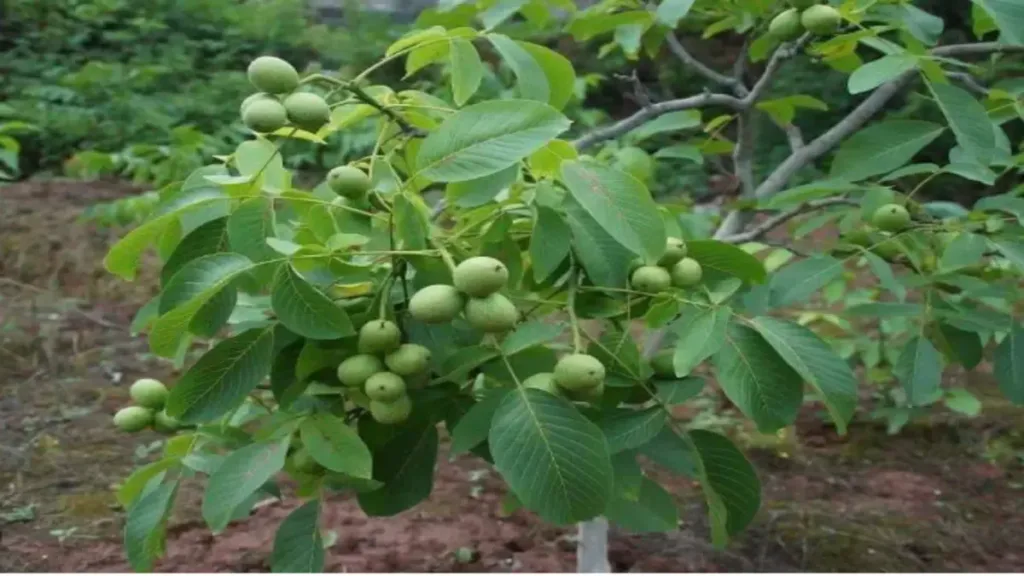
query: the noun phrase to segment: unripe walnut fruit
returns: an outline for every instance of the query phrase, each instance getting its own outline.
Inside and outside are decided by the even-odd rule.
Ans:
[[[522,387],[541,390],[557,396],[560,392],[554,379],[554,373],[544,372],[530,376],[522,382]]]
[[[565,356],[559,360],[555,367],[554,374],[555,381],[561,388],[572,391],[576,391],[595,387],[601,384],[605,377],[605,366],[596,358],[586,354],[577,353]]]
[[[422,322],[435,324],[450,322],[455,319],[462,310],[465,304],[465,298],[454,286],[443,284],[437,284],[424,287],[415,293],[409,301],[409,312],[412,317]]]
[[[480,256],[470,258],[457,265],[453,273],[454,284],[457,289],[476,298],[481,298],[492,294],[504,288],[508,280],[509,275],[507,267],[500,261],[491,257]]]
[[[669,288],[671,284],[671,277],[668,271],[658,266],[642,266],[632,273],[631,282],[632,287],[638,291],[648,293],[657,293]]]
[[[781,13],[771,20],[769,27],[769,34],[777,39],[785,41],[792,40],[798,37],[802,34],[803,30],[800,13],[797,9],[791,8]]]
[[[315,132],[330,121],[330,109],[326,101],[319,95],[306,92],[298,92],[290,95],[284,99],[283,104],[286,110],[287,118],[296,126],[310,132]]]
[[[403,396],[392,402],[370,401],[370,408],[371,417],[379,423],[389,425],[398,424],[407,420],[411,413],[412,405],[410,398],[407,396]]]
[[[431,357],[430,350],[421,345],[415,344],[401,344],[399,348],[386,356],[384,362],[390,371],[401,376],[411,376],[425,372],[429,366]]]
[[[140,406],[128,406],[118,411],[113,418],[113,422],[118,429],[127,432],[138,432],[148,427],[153,423],[154,415],[153,411],[147,408]]]
[[[384,370],[384,366],[382,362],[378,357],[367,354],[360,354],[351,357],[343,361],[337,368],[337,377],[342,384],[348,387],[361,387],[373,375]]]
[[[695,260],[691,258],[685,258],[676,263],[671,272],[672,285],[683,288],[691,287],[700,283],[703,274],[701,265]]]
[[[329,187],[338,195],[353,200],[359,200],[365,197],[372,185],[370,178],[366,173],[356,167],[348,166],[339,166],[332,169],[328,174],[326,180]]]
[[[513,329],[518,318],[518,312],[514,304],[507,298],[500,294],[495,293],[482,298],[472,298],[467,301],[465,308],[465,315],[466,319],[472,327],[483,332],[492,333],[501,333]]]
[[[248,79],[258,90],[272,94],[282,94],[291,92],[299,86],[299,76],[297,70],[285,60],[272,56],[261,56],[252,61],[249,65],[247,71]]]
[[[372,320],[364,325],[359,332],[357,347],[361,354],[386,354],[398,348],[401,342],[401,333],[399,327],[393,322],[386,320]]]
[[[809,7],[801,13],[801,22],[806,29],[810,32],[817,35],[825,35],[833,33],[839,28],[842,22],[841,14],[835,9],[828,5],[820,4]]]
[[[365,384],[365,393],[372,400],[383,402],[393,402],[401,397],[406,395],[406,386],[404,381],[399,375],[389,372],[379,372],[368,379]]]
[[[910,214],[903,206],[896,204],[888,204],[879,208],[873,215],[872,220],[872,224],[883,231],[896,233],[903,230],[910,224],[911,220]]]
[[[250,103],[242,112],[242,119],[244,124],[253,131],[261,133],[268,133],[273,132],[285,126],[287,122],[287,114],[284,106],[275,100],[267,98],[268,99],[258,99]]]
[[[666,241],[666,251],[658,261],[658,265],[668,269],[678,261],[687,256],[688,250],[686,244],[681,238],[669,237]]]
[[[165,385],[155,379],[143,378],[133,383],[129,390],[129,394],[132,400],[140,406],[154,410],[161,410],[164,406],[168,397],[169,392]]]

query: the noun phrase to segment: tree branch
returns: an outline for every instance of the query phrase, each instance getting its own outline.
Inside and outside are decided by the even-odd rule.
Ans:
[[[740,233],[719,238],[720,241],[737,244],[757,240],[779,226],[784,224],[794,218],[820,209],[838,205],[858,205],[855,201],[842,197],[817,200],[808,202],[792,210],[780,213]]]
[[[732,96],[708,92],[699,95],[656,103],[642,108],[632,115],[628,117],[603,128],[599,128],[577,139],[573,143],[577,150],[582,150],[601,142],[619,137],[640,126],[662,115],[672,112],[693,109],[711,105],[723,106],[735,109],[741,109],[742,101]]]
[[[687,66],[695,70],[700,75],[716,84],[724,86],[730,89],[739,97],[745,97],[748,93],[747,89],[739,78],[728,76],[715,71],[710,68],[689,53],[673,32],[666,35],[666,40],[670,50],[675,56]]]
[[[802,131],[797,125],[791,123],[782,127],[782,128],[786,135],[791,149],[794,153],[806,145],[805,143]]]

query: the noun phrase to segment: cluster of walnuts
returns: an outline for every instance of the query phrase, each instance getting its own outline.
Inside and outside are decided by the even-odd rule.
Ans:
[[[295,127],[310,132],[316,132],[330,121],[330,109],[325,99],[315,93],[298,91],[300,80],[297,70],[285,60],[270,56],[262,56],[253,60],[248,67],[247,71],[250,82],[259,92],[248,96],[242,103],[240,109],[243,122],[249,128],[258,133],[272,133],[290,124]]]
[[[116,427],[126,432],[138,432],[151,427],[156,431],[169,434],[174,432],[181,426],[177,420],[167,415],[164,409],[169,392],[165,385],[155,379],[143,378],[133,383],[129,391],[130,397],[135,404],[122,408],[114,415],[113,420]]]
[[[827,35],[836,32],[842,23],[841,14],[834,8],[827,4],[817,4],[815,0],[790,0],[791,7],[775,17],[769,24],[769,34],[780,41],[787,41],[796,39],[806,31],[816,35]]]
[[[671,286],[686,288],[699,284],[703,275],[702,267],[697,261],[687,256],[688,251],[685,243],[682,239],[670,237],[667,241],[666,250],[663,256],[654,264],[648,264],[639,259],[634,260],[630,280],[631,286],[641,292],[653,294],[666,290]]]

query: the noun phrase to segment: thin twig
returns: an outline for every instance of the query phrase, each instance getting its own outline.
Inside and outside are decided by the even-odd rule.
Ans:
[[[715,83],[726,87],[733,91],[738,97],[745,97],[749,92],[739,79],[715,71],[690,54],[673,32],[666,35],[666,41],[670,50],[679,60],[705,78]]]
[[[838,205],[858,205],[855,201],[842,197],[817,200],[808,202],[790,211],[780,213],[743,232],[730,236],[719,238],[720,241],[736,244],[753,241],[758,239],[772,230],[794,218],[820,209]]]

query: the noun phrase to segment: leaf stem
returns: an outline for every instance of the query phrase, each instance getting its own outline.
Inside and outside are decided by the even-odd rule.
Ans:
[[[578,290],[579,278],[579,270],[570,251],[570,271],[567,302],[567,309],[569,316],[572,330],[574,351],[579,354],[583,349],[582,338],[580,332],[579,320],[576,313],[576,295]]]

